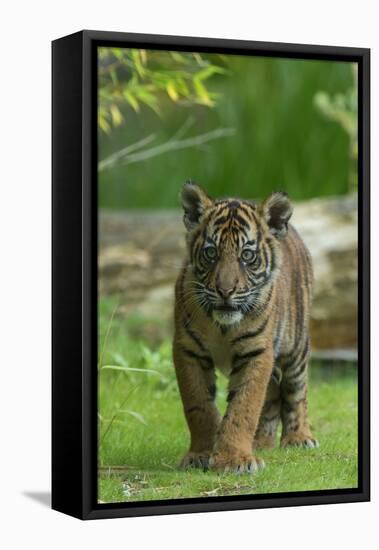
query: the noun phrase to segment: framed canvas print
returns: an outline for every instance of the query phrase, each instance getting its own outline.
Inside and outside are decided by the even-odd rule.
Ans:
[[[83,519],[363,501],[369,500],[369,49],[84,31],[53,41],[53,397],[52,508]]]

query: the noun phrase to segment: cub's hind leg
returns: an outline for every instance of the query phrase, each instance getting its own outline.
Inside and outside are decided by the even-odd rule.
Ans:
[[[254,448],[258,449],[271,448],[275,446],[276,435],[278,426],[280,420],[281,406],[280,386],[281,376],[281,372],[280,368],[276,366],[273,371],[267,391],[265,401],[260,418],[258,427],[254,441]]]
[[[281,408],[282,428],[281,447],[292,446],[307,447],[309,448],[318,447],[318,442],[313,436],[309,426],[307,404],[309,343],[307,342],[303,348],[291,362],[283,367],[283,376],[281,384]]]

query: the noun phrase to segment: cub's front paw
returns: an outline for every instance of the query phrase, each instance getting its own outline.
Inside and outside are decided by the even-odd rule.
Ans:
[[[308,433],[294,432],[282,437],[280,444],[281,447],[296,447],[311,448],[315,448],[319,447],[318,440],[314,439],[312,435]]]
[[[239,474],[246,473],[251,474],[265,467],[265,463],[262,459],[251,454],[239,452],[232,453],[228,453],[220,451],[212,454],[209,460],[209,467],[213,470],[226,473],[235,473]]]
[[[209,464],[210,452],[206,451],[202,452],[193,452],[189,451],[183,458],[180,463],[180,468],[184,469],[193,468],[198,468],[207,469]]]

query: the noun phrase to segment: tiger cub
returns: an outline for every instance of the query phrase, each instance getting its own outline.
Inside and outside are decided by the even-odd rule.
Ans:
[[[309,319],[313,276],[310,255],[295,229],[288,224],[293,208],[285,193],[274,193],[261,204],[239,199],[212,200],[198,185],[188,181],[182,188],[182,201],[187,238],[187,258],[176,283],[175,324],[173,355],[178,384],[191,437],[190,449],[181,462],[182,467],[208,467],[217,471],[253,472],[264,465],[263,460],[253,454],[253,449],[274,446],[279,419],[282,423],[281,446],[317,447],[317,443],[310,430],[307,414],[307,366],[310,352]],[[222,418],[215,404],[216,388],[215,366],[229,378],[226,414]]]

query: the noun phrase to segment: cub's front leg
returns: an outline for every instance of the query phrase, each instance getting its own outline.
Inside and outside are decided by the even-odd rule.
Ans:
[[[173,356],[178,384],[183,404],[186,420],[189,427],[191,438],[190,449],[181,462],[181,467],[198,467],[207,468],[221,419],[219,412],[214,402],[216,393],[215,374],[213,362],[209,355],[203,350],[194,349],[190,346],[174,341]]]
[[[264,466],[263,460],[252,455],[252,445],[258,424],[273,366],[273,354],[271,349],[258,348],[247,353],[235,354],[232,360],[232,368],[230,376],[227,412],[222,421],[215,445],[209,464],[211,468],[220,471],[233,471],[241,473],[251,473]]]

